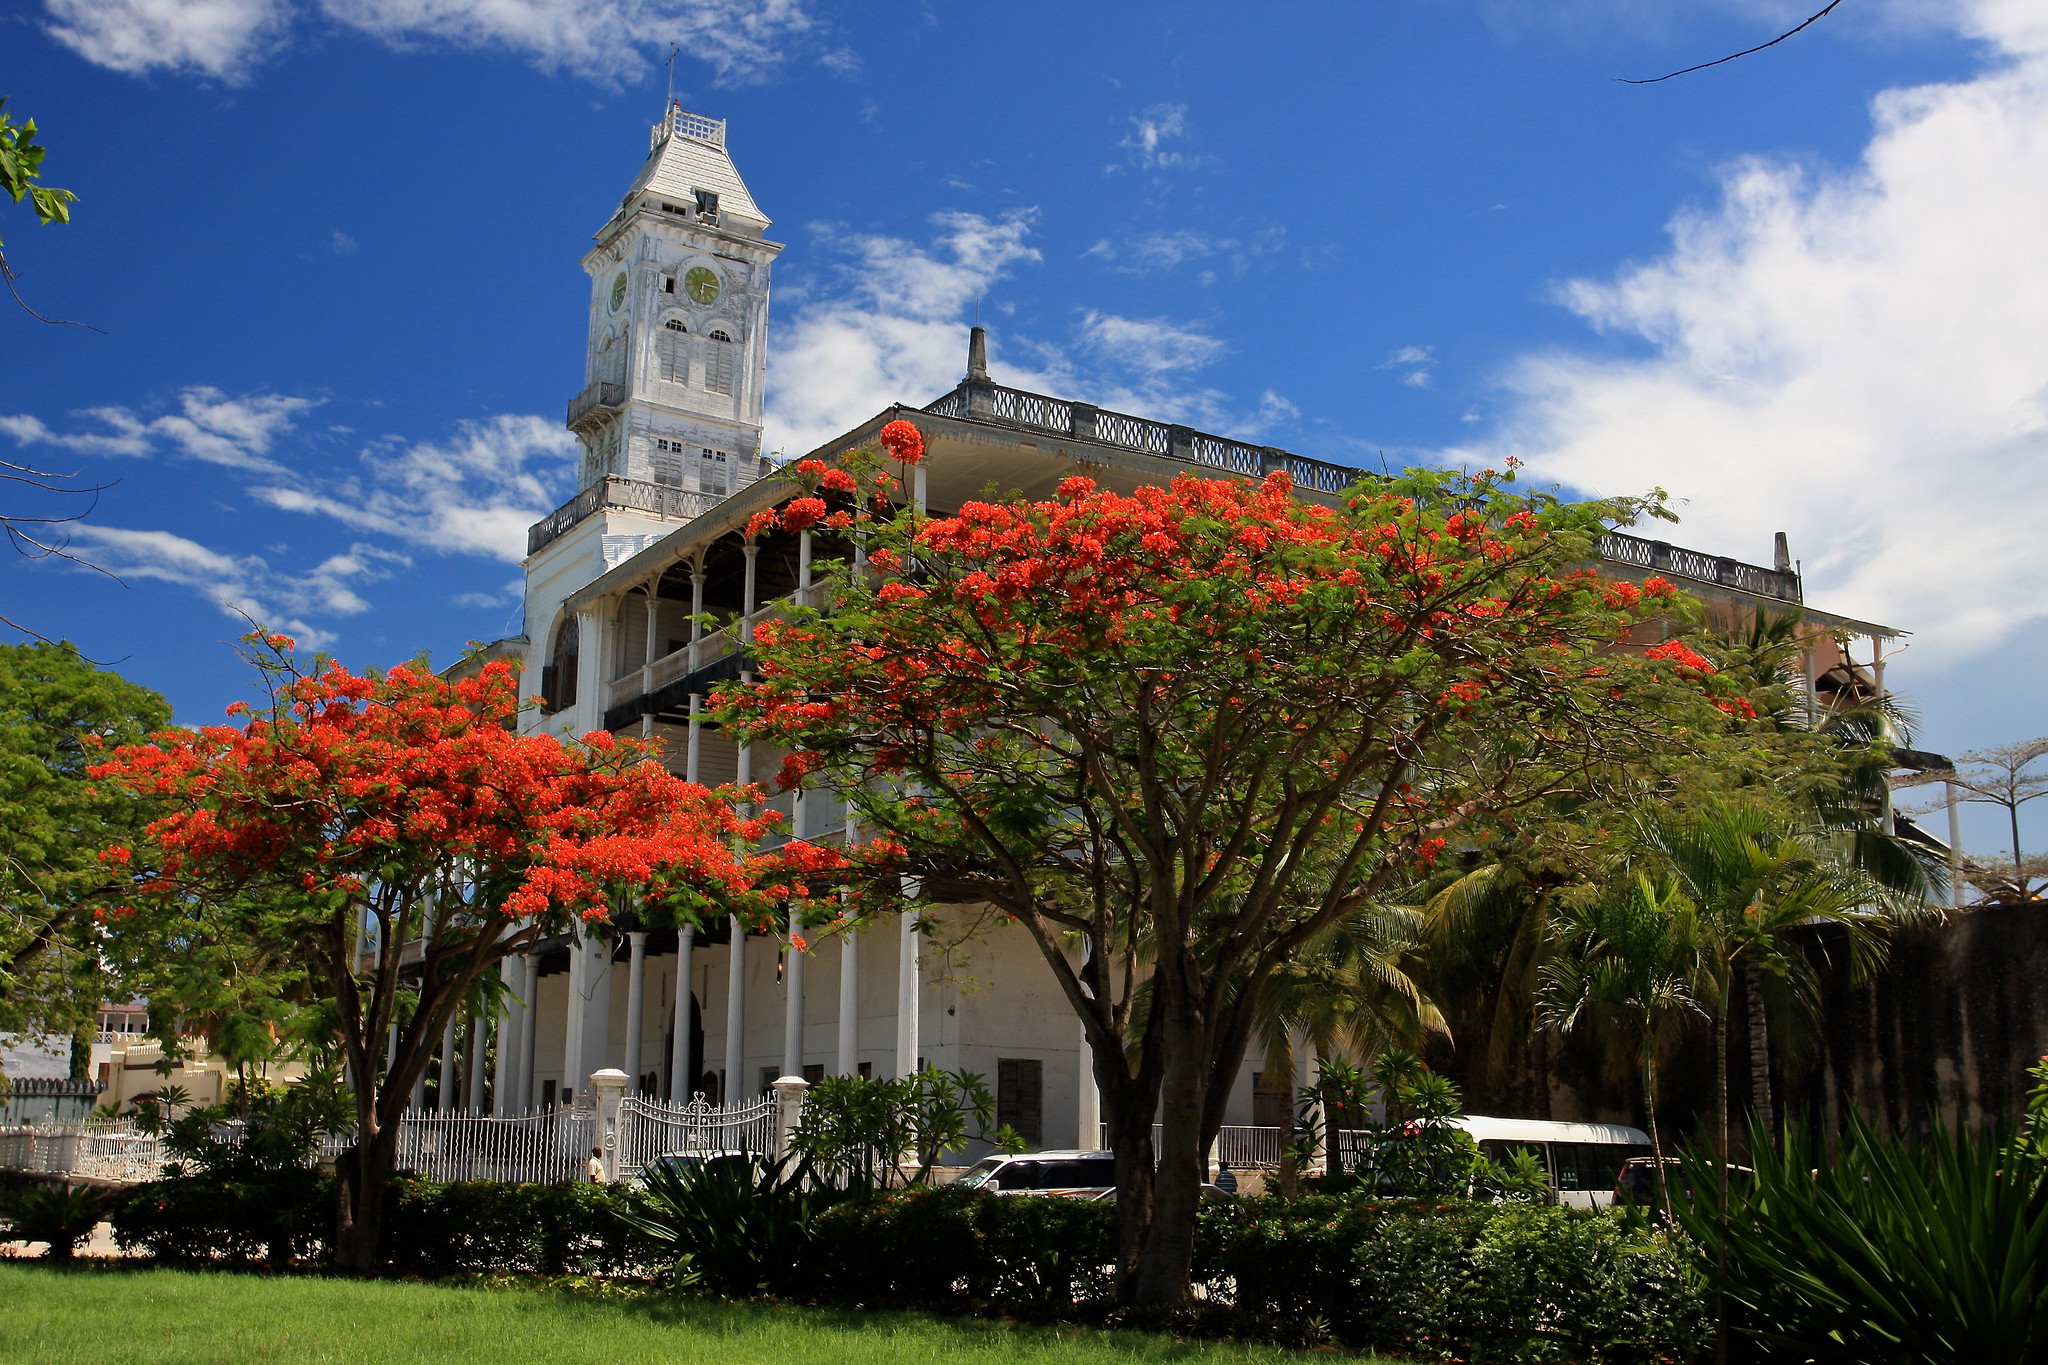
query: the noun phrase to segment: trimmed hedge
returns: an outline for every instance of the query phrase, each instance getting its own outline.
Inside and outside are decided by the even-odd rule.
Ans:
[[[1692,1358],[1709,1336],[1706,1293],[1684,1246],[1624,1215],[1515,1204],[1416,1205],[1314,1197],[1212,1201],[1201,1210],[1194,1278],[1203,1295],[1194,1326],[1303,1344],[1338,1343],[1421,1358],[1482,1362],[1612,1362],[1640,1365]],[[1113,1205],[941,1189],[918,1189],[843,1203],[820,1217],[807,1270],[815,1297],[828,1302],[949,1310],[986,1306],[1030,1317],[1109,1315],[1117,1229]]]
[[[403,1275],[435,1276],[498,1271],[520,1273],[644,1273],[658,1268],[659,1256],[621,1215],[637,1203],[636,1193],[623,1186],[515,1184],[484,1182],[438,1183],[403,1176],[393,1182],[382,1236],[388,1270]],[[325,1253],[337,1211],[332,1175],[308,1171],[244,1179],[198,1176],[142,1184],[126,1194],[111,1216],[116,1237],[124,1248],[143,1249],[159,1260],[171,1263],[308,1261]]]

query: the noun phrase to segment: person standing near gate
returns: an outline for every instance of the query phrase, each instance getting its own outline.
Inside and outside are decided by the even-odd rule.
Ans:
[[[598,1184],[606,1183],[607,1178],[602,1158],[602,1148],[593,1148],[590,1158],[587,1164],[588,1179],[591,1183]]]

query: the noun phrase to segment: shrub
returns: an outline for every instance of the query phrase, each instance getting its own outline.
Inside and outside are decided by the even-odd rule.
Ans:
[[[675,1271],[725,1294],[784,1293],[801,1284],[800,1270],[810,1244],[813,1221],[839,1194],[813,1182],[808,1161],[785,1158],[773,1162],[716,1160],[686,1167],[662,1164],[644,1170],[645,1196],[624,1218]]]
[[[1763,1351],[1816,1361],[1970,1362],[1974,1365],[2016,1365],[2048,1359],[2048,1170],[2027,1137],[2009,1144],[1994,1137],[1938,1131],[1923,1141],[1876,1134],[1854,1119],[1832,1158],[1809,1132],[1793,1131],[1776,1150],[1762,1132],[1752,1139],[1754,1174],[1747,1187],[1730,1190],[1730,1216],[1721,1221],[1712,1161],[1690,1162],[1692,1182],[1706,1196],[1678,1204],[1677,1214],[1711,1263],[1726,1261],[1721,1278],[1732,1328]]]
[[[16,1240],[46,1243],[45,1258],[66,1263],[73,1259],[78,1244],[90,1237],[95,1226],[105,1216],[110,1202],[106,1193],[87,1187],[64,1185],[39,1185],[16,1190],[0,1206],[0,1225]]]
[[[629,1186],[588,1184],[519,1184],[492,1182],[434,1182],[411,1178],[394,1182],[384,1238],[387,1264],[396,1273],[432,1276],[498,1271],[541,1274],[645,1272],[666,1263],[663,1249],[636,1226],[634,1220],[643,1210],[645,1197]]]
[[[290,1170],[248,1175],[207,1174],[164,1179],[135,1186],[121,1197],[110,1215],[117,1241],[124,1249],[143,1249],[160,1261],[203,1262],[221,1258],[279,1264],[314,1256],[332,1227],[334,1204],[332,1176],[313,1170]]]

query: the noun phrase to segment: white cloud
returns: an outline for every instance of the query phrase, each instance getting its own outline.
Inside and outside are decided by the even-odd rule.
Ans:
[[[1161,102],[1150,107],[1141,114],[1130,116],[1131,132],[1117,144],[1130,153],[1132,161],[1146,169],[1162,169],[1195,164],[1196,158],[1185,152],[1169,149],[1164,145],[1187,135],[1187,105]]]
[[[776,335],[769,369],[768,436],[770,448],[796,455],[813,449],[895,402],[927,403],[959,383],[966,358],[966,310],[1017,268],[1041,258],[1028,241],[1035,212],[1027,210],[992,219],[964,213],[938,215],[936,239],[928,244],[877,236],[840,237],[821,229],[819,245],[845,262],[824,286],[811,289]],[[1000,383],[1087,401],[1103,407],[1245,436],[1262,432],[1295,416],[1291,405],[1274,394],[1247,414],[1223,392],[1196,383],[1196,374],[1226,353],[1225,344],[1195,324],[1083,310],[1070,334],[1054,340],[1013,333],[991,337],[992,367]],[[997,300],[990,311],[1008,313],[1008,303]]]
[[[357,239],[345,232],[337,229],[330,232],[330,247],[334,255],[345,257],[355,254],[359,246]]]
[[[1149,378],[1201,369],[1223,354],[1226,345],[1197,326],[1180,325],[1164,319],[1135,319],[1090,310],[1083,315],[1079,338],[1081,347]]]
[[[95,64],[132,74],[161,69],[239,83],[299,27],[324,25],[364,34],[400,48],[427,41],[523,56],[538,66],[611,83],[633,80],[649,67],[649,57],[675,42],[725,82],[751,79],[784,59],[793,47],[819,28],[804,0],[44,0],[51,35]],[[835,49],[820,55],[828,64],[844,65],[844,54]]]
[[[207,76],[234,83],[245,79],[250,68],[283,43],[289,20],[289,0],[45,0],[50,35],[96,65],[128,73],[161,69],[177,73]]]
[[[1033,213],[1020,210],[992,220],[969,212],[936,215],[937,238],[929,246],[882,235],[841,236],[829,229],[817,229],[819,247],[844,261],[825,289],[800,301],[794,315],[771,334],[774,353],[769,366],[769,446],[790,453],[805,452],[893,402],[926,402],[953,387],[963,372],[967,345],[961,314],[1020,263],[1038,261],[1041,254],[1027,243]]]
[[[290,480],[251,488],[252,495],[279,509],[331,516],[356,529],[378,532],[445,553],[476,554],[516,563],[525,557],[527,528],[565,497],[575,470],[576,439],[550,419],[528,415],[501,415],[485,420],[463,422],[447,443],[380,441],[363,450],[364,475],[333,481]]]
[[[72,414],[98,423],[102,430],[59,432],[33,415],[0,415],[0,430],[24,446],[45,445],[89,454],[142,457],[165,450],[219,465],[274,472],[279,468],[268,456],[277,439],[292,430],[299,415],[318,405],[313,399],[254,393],[231,399],[216,387],[194,386],[181,391],[178,411],[146,420],[127,407],[111,406],[85,409]]]
[[[364,613],[371,605],[355,590],[410,564],[405,556],[360,543],[299,575],[278,571],[260,556],[225,554],[170,532],[128,529],[85,523],[73,530],[73,546],[84,559],[119,576],[167,582],[187,587],[220,607],[225,614],[291,633],[303,648],[331,648],[337,636],[305,620],[311,614],[348,616]]]
[[[1983,651],[2048,613],[2048,561],[2038,551],[2048,501],[2048,199],[2048,7],[2016,0],[1989,0],[1961,11],[1964,30],[1997,45],[1997,61],[1974,79],[1887,92],[1875,102],[1876,131],[1859,166],[1841,171],[1755,157],[1727,169],[1718,203],[1679,214],[1668,254],[1603,281],[1574,281],[1561,297],[1602,332],[1649,343],[1648,356],[1620,359],[1563,351],[1527,356],[1507,376],[1516,407],[1497,436],[1469,453],[1491,460],[1507,449],[1529,457],[1536,472],[1587,490],[1630,491],[1660,484],[1686,500],[1683,539],[1704,549],[1760,560],[1781,528],[1805,561],[1811,603],[1910,629],[1939,661]]]
[[[1433,354],[1433,347],[1425,345],[1407,345],[1396,350],[1375,368],[1402,370],[1401,383],[1416,387],[1427,387],[1431,384],[1436,361]]]

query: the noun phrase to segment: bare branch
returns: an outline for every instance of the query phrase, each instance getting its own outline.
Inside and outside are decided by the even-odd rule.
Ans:
[[[0,281],[4,281],[8,289],[20,307],[38,320],[47,324],[77,326],[106,336],[105,330],[91,324],[70,320],[50,318],[39,313],[24,301],[15,285],[16,275],[6,261],[4,253],[0,253]]]
[[[1762,44],[1715,60],[1695,65],[1657,77],[1644,79],[1614,78],[1621,83],[1643,85],[1657,83],[1727,63],[1767,49],[1785,41],[1828,15],[1841,4],[1841,0],[1831,0],[1825,7],[1793,28]]]

